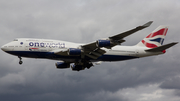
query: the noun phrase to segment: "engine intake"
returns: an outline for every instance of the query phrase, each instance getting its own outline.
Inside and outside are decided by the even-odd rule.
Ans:
[[[70,67],[70,63],[58,62],[55,64],[58,69],[62,69],[69,68]]]
[[[111,45],[111,41],[109,40],[98,40],[96,43],[97,47],[106,47]]]
[[[81,55],[81,49],[71,48],[69,48],[68,51],[68,55]]]

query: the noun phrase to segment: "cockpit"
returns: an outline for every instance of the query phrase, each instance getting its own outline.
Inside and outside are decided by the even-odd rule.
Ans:
[[[18,39],[14,39],[13,41],[18,41]]]

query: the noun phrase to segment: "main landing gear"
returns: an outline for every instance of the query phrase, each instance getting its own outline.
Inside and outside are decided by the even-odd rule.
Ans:
[[[18,58],[20,59],[19,62],[20,66],[23,62],[22,59],[19,55]]]

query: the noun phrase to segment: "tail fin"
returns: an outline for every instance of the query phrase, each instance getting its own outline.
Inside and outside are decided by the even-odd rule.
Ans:
[[[138,46],[150,48],[154,48],[158,47],[162,45],[165,37],[168,30],[168,27],[166,26],[160,26],[157,28],[145,38],[136,45]]]

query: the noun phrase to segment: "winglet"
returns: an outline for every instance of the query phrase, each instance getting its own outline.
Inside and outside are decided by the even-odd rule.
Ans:
[[[165,50],[177,44],[179,42],[174,42],[164,45],[154,48],[146,50],[144,51],[151,52],[160,52]]]
[[[154,21],[150,21],[145,24],[141,26],[145,27],[149,27],[153,22]]]

